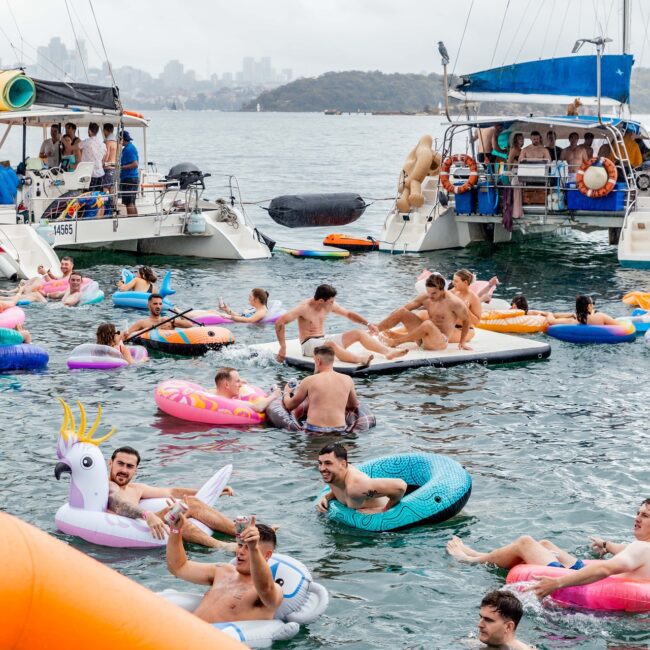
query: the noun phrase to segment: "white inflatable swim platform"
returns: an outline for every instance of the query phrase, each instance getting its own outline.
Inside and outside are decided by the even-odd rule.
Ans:
[[[514,336],[477,329],[474,337],[468,344],[472,350],[459,350],[458,344],[449,344],[446,350],[430,351],[424,350],[411,343],[403,345],[410,351],[404,356],[392,361],[377,353],[369,366],[361,368],[357,365],[336,360],[334,366],[335,371],[356,376],[395,373],[424,366],[447,367],[469,363],[479,363],[483,365],[529,361],[545,359],[550,355],[551,348],[548,343],[528,338]],[[298,338],[287,341],[286,364],[309,371],[314,369],[313,358],[303,356]],[[277,342],[249,346],[253,352],[276,355],[279,347]],[[360,355],[367,352],[356,342],[347,349]]]

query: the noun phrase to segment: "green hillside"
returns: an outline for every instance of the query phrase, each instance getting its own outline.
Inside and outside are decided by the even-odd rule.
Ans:
[[[244,111],[254,111],[259,103],[262,111],[293,112],[319,112],[330,110],[345,112],[418,112],[437,108],[439,103],[443,102],[442,76],[437,74],[422,75],[418,74],[387,74],[377,71],[366,72],[358,71],[329,72],[315,78],[303,78],[264,93],[243,106]],[[638,68],[633,71],[631,87],[632,109],[633,113],[650,113],[650,68]],[[533,106],[527,107],[504,104],[485,104],[480,108],[484,114],[535,112],[564,113],[566,106]],[[583,109],[583,113],[594,112]]]

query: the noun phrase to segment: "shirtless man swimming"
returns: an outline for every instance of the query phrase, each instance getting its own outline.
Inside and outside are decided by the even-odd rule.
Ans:
[[[246,383],[240,376],[237,370],[231,367],[222,367],[217,372],[215,376],[215,387],[214,391],[216,395],[224,397],[228,399],[240,399],[242,390]],[[270,403],[281,396],[281,391],[277,388],[266,397],[247,402],[248,406],[253,410],[259,413],[264,412]]]
[[[60,279],[68,279],[72,273],[74,268],[74,263],[73,258],[66,256],[60,260],[60,267],[62,275],[58,276],[52,273],[51,269],[45,270],[44,266],[39,266],[37,270],[44,282]]]
[[[346,349],[357,341],[367,350],[380,353],[390,360],[406,354],[406,350],[392,350],[370,335],[378,332],[377,328],[359,314],[343,308],[335,302],[336,289],[330,285],[324,284],[317,287],[313,298],[305,300],[279,318],[276,323],[276,335],[280,345],[277,357],[278,361],[284,361],[286,354],[285,325],[297,319],[299,334],[303,356],[312,357],[315,347],[326,344],[332,347],[337,358],[342,361],[367,366],[375,355],[356,355]],[[370,333],[357,329],[328,337],[324,333],[325,320],[331,312],[367,327]]]
[[[223,514],[194,497],[196,489],[176,487],[169,488],[155,487],[140,483],[133,483],[140,460],[139,451],[127,446],[115,450],[108,464],[109,472],[109,488],[108,511],[133,519],[144,519],[156,539],[163,539],[167,533],[167,527],[162,518],[168,507],[157,513],[143,510],[139,504],[141,499],[156,498],[170,498],[183,499],[189,507],[188,516],[197,519],[212,529],[233,536],[235,535],[234,523]],[[213,548],[234,551],[234,544],[217,540],[188,522],[183,531],[183,538],[190,542]],[[232,488],[225,488],[223,494],[232,495]]]
[[[516,630],[523,614],[523,607],[520,600],[512,592],[496,590],[485,595],[480,604],[478,629],[479,633],[479,640],[489,648],[495,648],[501,650],[532,650],[531,646],[527,645],[516,638]]]
[[[478,552],[463,543],[458,537],[454,537],[447,543],[447,552],[458,560],[473,563],[489,563],[507,569],[521,563],[568,568],[574,570],[570,574],[557,578],[538,578],[536,584],[529,588],[541,599],[558,589],[573,586],[589,584],[613,575],[618,575],[630,580],[650,581],[650,498],[644,500],[639,509],[634,520],[633,531],[635,541],[629,544],[616,543],[592,536],[592,550],[602,556],[609,554],[614,556],[607,560],[596,561],[585,566],[582,560],[576,558],[547,540],[538,541],[527,535],[522,536],[510,544],[487,553]]]
[[[379,330],[384,333],[391,346],[397,346],[409,342],[415,342],[425,350],[445,350],[449,342],[458,342],[459,349],[470,350],[466,343],[470,327],[470,316],[468,308],[462,300],[445,289],[445,280],[442,275],[435,273],[427,278],[425,283],[426,291],[402,307],[396,310],[378,324]],[[406,333],[391,333],[390,329],[401,323],[407,329]],[[429,318],[423,321],[413,310],[427,310]],[[460,335],[455,331],[460,329]]]
[[[356,394],[353,379],[348,376],[334,371],[333,366],[335,357],[333,349],[328,344],[314,348],[315,373],[302,381],[293,393],[286,389],[283,398],[283,405],[290,413],[308,399],[307,416],[304,430],[309,433],[346,433],[346,409],[356,409],[359,404]]]
[[[325,445],[320,451],[318,461],[318,468],[325,483],[330,487],[330,491],[318,501],[317,508],[320,512],[326,512],[329,506],[330,501],[336,500],[350,508],[369,514],[378,513],[388,510],[399,502],[403,497],[407,488],[406,482],[401,479],[385,478],[371,478],[361,471],[353,466],[348,464],[346,447],[339,443]]]
[[[158,329],[191,328],[195,325],[188,320],[181,317],[171,319],[161,316],[163,309],[163,297],[159,294],[154,293],[149,296],[147,304],[149,311],[149,316],[139,320],[130,327],[127,332],[127,336],[154,327],[163,321],[168,320],[158,326]]]
[[[49,297],[53,299],[60,299],[62,304],[68,307],[72,307],[78,305],[81,299],[81,292],[83,279],[80,273],[74,272],[69,275],[69,285],[65,292],[49,294]]]
[[[255,516],[251,516],[251,523],[242,533],[238,540],[235,565],[200,563],[188,560],[178,530],[182,533],[187,524],[183,516],[178,529],[170,531],[166,555],[168,569],[174,576],[193,583],[210,587],[193,614],[210,624],[250,620],[271,620],[283,599],[282,589],[274,580],[268,562],[276,546],[276,536],[273,529],[263,524],[256,524]]]

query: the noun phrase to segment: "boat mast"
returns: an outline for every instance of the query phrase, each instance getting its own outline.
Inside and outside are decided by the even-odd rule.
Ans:
[[[622,33],[622,53],[627,54],[630,49],[631,21],[630,0],[623,0],[623,10]]]

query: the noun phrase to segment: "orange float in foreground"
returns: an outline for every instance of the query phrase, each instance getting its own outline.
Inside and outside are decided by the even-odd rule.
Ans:
[[[165,601],[150,591],[73,548],[15,517],[0,512],[0,573],[2,577],[0,641],[0,648],[15,650],[47,650],[89,648],[96,650],[114,650],[119,647],[134,650],[176,650],[181,647],[194,649],[243,650],[245,646],[185,611]]]

